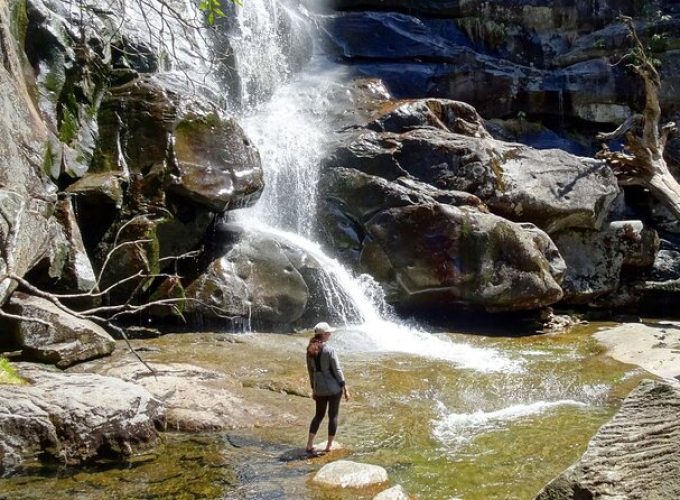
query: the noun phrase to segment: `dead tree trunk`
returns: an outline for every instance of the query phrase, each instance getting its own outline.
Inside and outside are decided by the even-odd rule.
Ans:
[[[635,61],[628,65],[643,79],[645,94],[645,107],[642,115],[634,115],[612,133],[600,133],[597,137],[606,141],[625,136],[624,151],[611,151],[604,143],[597,157],[606,160],[616,174],[621,185],[640,185],[646,188],[680,220],[680,185],[670,172],[663,155],[669,135],[677,129],[675,123],[670,122],[660,127],[661,111],[659,102],[660,76],[637,34],[632,18],[622,15],[621,20],[627,27],[634,46],[630,55]]]

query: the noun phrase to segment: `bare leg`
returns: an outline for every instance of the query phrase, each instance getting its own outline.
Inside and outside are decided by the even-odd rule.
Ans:
[[[332,447],[335,437],[334,435],[328,435],[328,439],[325,450],[326,452],[330,452],[332,448]]]
[[[314,433],[309,433],[308,438],[307,444],[305,449],[309,452],[309,451],[313,451],[313,447],[314,443],[315,435]]]

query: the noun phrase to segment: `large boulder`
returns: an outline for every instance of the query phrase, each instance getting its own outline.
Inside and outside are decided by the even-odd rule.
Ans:
[[[24,459],[42,455],[66,465],[74,465],[105,455],[129,456],[139,448],[149,444],[157,439],[157,431],[164,426],[164,410],[160,402],[139,386],[114,378],[91,374],[75,374],[47,371],[35,365],[19,363],[19,374],[28,381],[28,385],[0,385],[0,473],[4,475],[15,470]]]
[[[562,285],[565,293],[564,302],[575,304],[593,304],[599,298],[617,291],[622,281],[622,274],[625,266],[638,269],[653,266],[659,246],[659,240],[655,230],[646,227],[639,221],[619,221],[606,224],[600,231],[577,230],[567,230],[551,235],[567,265],[567,270]]]
[[[361,265],[381,283],[390,302],[406,307],[459,304],[489,310],[522,310],[538,308],[558,301],[563,295],[559,284],[564,265],[548,236],[540,230],[527,231],[520,225],[475,209],[432,203],[393,208],[380,212],[365,224],[366,235],[361,254]]]
[[[673,380],[654,381],[645,380],[625,399],[621,408],[611,421],[603,426],[590,442],[585,453],[578,461],[543,488],[536,496],[536,500],[561,500],[590,498],[663,499],[680,497],[680,448],[677,443],[680,436],[680,422],[677,417],[680,407],[680,384]]]
[[[245,229],[240,225],[229,223],[216,226],[208,253],[211,260],[202,266],[199,274],[187,277],[183,282],[185,302],[182,307],[184,312],[199,321],[226,322],[231,321],[233,326],[273,328],[288,328],[301,322],[306,325],[321,316],[337,319],[334,310],[344,310],[349,314],[355,312],[344,293],[338,289],[331,271],[332,261],[311,246],[304,247],[305,240],[296,241],[276,232],[261,232]]]
[[[217,113],[210,113],[201,116],[195,115],[184,116],[175,129],[174,150],[178,175],[171,188],[177,194],[188,198],[209,210],[220,213],[230,209],[250,206],[258,199],[264,184],[259,154],[234,120],[221,119]]]
[[[22,350],[25,359],[48,363],[64,368],[80,362],[110,354],[115,349],[115,342],[106,331],[91,321],[75,317],[65,312],[46,299],[15,292],[6,306],[7,312],[26,319],[7,318],[3,320],[6,330],[14,339],[18,347]],[[32,321],[31,318],[41,321]]]
[[[338,167],[325,171],[320,182],[320,191],[323,197],[319,207],[321,238],[328,243],[329,248],[345,262],[358,269],[359,259],[366,231],[364,226],[373,216],[386,209],[423,203],[438,202],[451,205],[476,207],[485,212],[486,208],[477,196],[460,191],[439,189],[406,176],[396,178],[391,182],[381,177],[367,174],[355,169]]]
[[[518,144],[503,142],[490,138],[476,113],[459,113],[467,109],[447,101],[429,100],[424,102],[430,109],[435,102],[443,111],[438,116],[453,114],[447,119],[427,118],[418,102],[408,101],[392,107],[386,115],[343,137],[328,162],[328,167],[348,167],[391,180],[404,176],[410,176],[441,189],[464,191],[478,196],[494,213],[518,222],[530,222],[550,233],[570,227],[596,229],[600,227],[619,191],[616,180],[610,168],[598,161],[574,156],[559,150],[537,150]]]

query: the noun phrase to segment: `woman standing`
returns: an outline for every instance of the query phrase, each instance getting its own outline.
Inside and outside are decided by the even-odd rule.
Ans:
[[[335,351],[326,344],[333,330],[327,322],[320,322],[314,328],[315,334],[308,344],[306,358],[308,371],[314,399],[316,404],[316,413],[310,424],[309,433],[306,449],[307,453],[315,453],[313,447],[315,436],[327,410],[328,410],[328,440],[325,448],[326,452],[330,451],[337,431],[340,402],[343,395],[348,401],[349,395],[342,370]]]

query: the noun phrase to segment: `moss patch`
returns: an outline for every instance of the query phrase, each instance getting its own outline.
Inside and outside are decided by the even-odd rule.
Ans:
[[[19,376],[11,365],[11,363],[5,358],[0,358],[0,384],[12,384],[21,385],[27,382]]]

